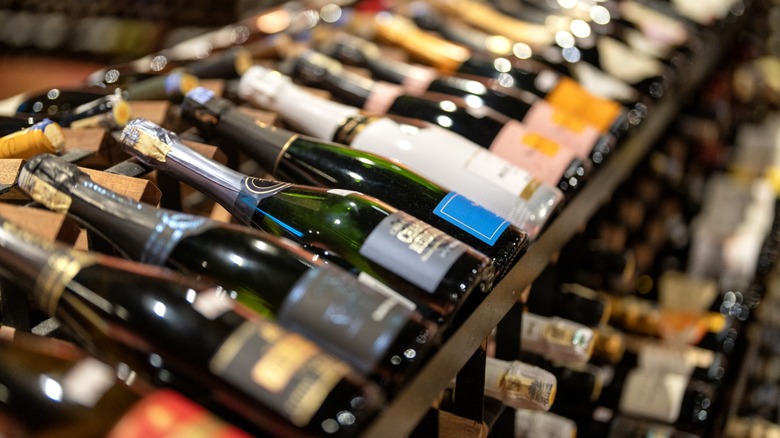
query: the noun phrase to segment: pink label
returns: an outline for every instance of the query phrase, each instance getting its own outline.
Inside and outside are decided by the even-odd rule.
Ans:
[[[365,103],[364,108],[368,113],[377,115],[386,113],[398,96],[404,93],[403,87],[385,82],[377,81]]]
[[[496,137],[489,148],[491,152],[524,169],[542,181],[556,187],[564,172],[575,157],[574,153],[568,149],[564,148],[558,143],[531,131],[523,124],[515,120],[509,120]]]
[[[435,69],[427,67],[415,65],[410,65],[408,70],[405,72],[406,76],[403,81],[402,86],[411,94],[418,95],[426,92],[433,80],[439,76]]]
[[[596,143],[600,134],[599,130],[578,117],[553,108],[550,104],[542,100],[537,100],[522,120],[530,130],[535,131],[558,143],[570,149],[581,158],[588,159],[592,149]]]

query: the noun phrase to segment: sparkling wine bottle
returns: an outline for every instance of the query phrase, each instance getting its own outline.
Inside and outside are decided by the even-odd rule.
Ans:
[[[185,272],[203,275],[234,291],[237,301],[258,312],[277,319],[280,324],[304,334],[363,373],[371,375],[390,389],[409,373],[411,368],[422,359],[434,340],[435,326],[432,322],[425,322],[415,310],[415,305],[391,290],[374,288],[363,284],[340,268],[325,263],[291,242],[245,227],[220,223],[203,217],[158,208],[131,200],[95,183],[76,166],[51,155],[37,155],[25,164],[19,176],[19,186],[35,200],[53,210],[69,214],[105,238],[129,258],[149,264],[173,267]],[[335,324],[333,315],[338,315],[340,321]]]
[[[295,241],[323,257],[335,255],[348,262],[350,266],[368,274],[419,304],[424,305],[443,316],[451,315],[474,289],[484,292],[490,288],[495,274],[491,261],[485,255],[408,214],[372,197],[357,192],[292,184],[247,176],[196,153],[180,142],[177,135],[143,119],[134,119],[126,126],[122,135],[123,149],[148,165],[167,173],[208,195],[232,213],[237,221]]]
[[[466,45],[461,40],[457,44],[420,28],[411,20],[395,15],[380,14],[374,20],[375,39],[396,45],[406,50],[414,60],[433,66],[442,73],[456,73],[497,79],[503,86],[516,87],[531,92],[543,98],[555,107],[579,116],[606,132],[621,132],[641,122],[646,115],[647,107],[635,104],[638,98],[636,91],[626,86],[618,89],[611,98],[594,93],[598,90],[603,90],[603,81],[588,87],[588,82],[582,76],[577,80],[531,60],[515,56],[501,56],[485,53],[485,39],[490,35],[480,35],[479,49]],[[448,24],[438,31],[454,28]],[[615,98],[619,98],[628,108],[623,107]],[[610,87],[621,84],[610,83]]]
[[[227,296],[227,292],[209,282],[197,281],[164,269],[112,257],[80,252],[61,245],[43,241],[3,220],[0,224],[0,273],[28,291],[39,309],[59,320],[69,335],[97,357],[113,365],[122,364],[153,381],[170,385],[197,402],[215,404],[256,427],[252,432],[283,436],[296,436],[323,432],[347,434],[357,432],[382,403],[382,393],[378,387],[366,381],[345,363],[326,353],[309,340],[255,314],[250,315]]]
[[[47,118],[54,120],[61,126],[75,129],[96,127],[111,130],[121,129],[130,118],[130,106],[124,98],[117,94],[110,94],[79,105],[74,108],[65,107],[55,111],[51,111],[52,107],[46,108],[42,106],[34,106],[32,113],[19,113],[15,116],[7,116],[1,123],[3,132],[12,129],[16,126],[21,126],[28,121],[41,121]],[[55,112],[49,116],[48,112]]]
[[[572,150],[533,131],[517,120],[502,118],[484,108],[471,108],[449,95],[440,100],[437,96],[431,95],[424,97],[405,94],[401,87],[372,80],[344,70],[338,61],[316,52],[307,50],[288,60],[286,68],[291,76],[304,85],[326,89],[337,99],[345,104],[363,108],[370,114],[391,114],[425,121],[456,133],[489,150],[493,153],[526,170],[545,183],[558,187],[562,191],[572,193],[581,187],[587,177],[591,164],[577,157]]]
[[[318,50],[347,65],[355,65],[368,68],[375,80],[398,84],[409,94],[420,95],[429,92],[460,97],[466,105],[485,105],[508,117],[521,121],[531,130],[574,150],[580,158],[590,159],[593,164],[601,164],[616,145],[617,137],[610,133],[602,134],[599,129],[577,116],[558,110],[539,97],[526,92],[502,86],[494,81],[481,81],[475,78],[450,75],[437,75],[433,69],[406,63],[383,56],[378,46],[372,42],[342,32],[325,38],[325,43],[319,45]]]
[[[560,191],[533,178],[530,174],[460,136],[434,125],[415,125],[382,117],[364,117],[358,108],[317,97],[293,84],[289,78],[274,71],[255,66],[247,71],[239,84],[239,94],[257,105],[277,112],[295,129],[319,139],[330,139],[353,148],[375,153],[398,161],[419,172],[433,182],[456,191],[504,218],[525,231],[532,240],[537,237],[564,197]]]
[[[231,102],[217,97],[209,90],[199,88],[189,92],[182,104],[183,118],[198,127],[200,132],[210,138],[214,137],[243,152],[256,161],[268,172],[281,180],[310,185],[359,191],[382,200],[432,225],[492,258],[498,277],[510,269],[527,246],[527,237],[524,232],[506,220],[472,202],[456,192],[451,192],[400,164],[378,155],[258,123],[251,117],[241,112]]]
[[[199,405],[173,390],[129,383],[130,372],[124,380],[117,377],[118,371],[68,342],[16,331],[11,340],[0,340],[0,381],[5,395],[0,401],[0,418],[8,415],[17,425],[18,429],[4,432],[9,438],[27,436],[74,436],[99,438],[140,437],[162,438],[173,435],[185,437],[197,436],[199,430],[208,430],[214,437],[233,438],[249,438],[248,433],[225,422]],[[170,421],[152,421],[162,415]]]

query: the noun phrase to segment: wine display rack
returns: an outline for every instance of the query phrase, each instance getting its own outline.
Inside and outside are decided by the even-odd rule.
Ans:
[[[605,164],[601,165],[583,188],[564,206],[508,274],[486,296],[472,297],[466,307],[467,313],[459,319],[443,344],[432,353],[361,435],[368,438],[380,438],[415,435],[426,421],[439,421],[439,436],[483,436],[501,409],[488,408],[483,402],[485,344],[492,331],[499,325],[499,337],[503,330],[499,324],[519,326],[518,303],[523,301],[523,294],[542,273],[550,262],[571,238],[583,228],[598,209],[609,201],[610,197],[670,125],[684,104],[720,62],[742,26],[743,14],[736,14],[705,33],[705,46],[695,54],[688,69],[650,112],[648,118],[639,125],[629,137],[621,142]],[[0,312],[5,322],[17,320],[25,310],[13,296],[13,291],[4,284]],[[454,413],[432,411],[430,406],[457,375]],[[141,187],[138,196],[146,200],[168,196],[178,190],[178,185],[157,176],[160,193],[152,193]],[[0,198],[14,193],[14,182],[3,175],[14,175],[14,169],[0,169]],[[155,112],[159,119],[165,111],[156,107],[139,110]],[[125,172],[139,175],[146,171],[141,167]],[[113,140],[92,140],[90,144],[102,144]],[[217,156],[220,151],[211,149],[206,155]],[[210,147],[202,145],[201,151]]]

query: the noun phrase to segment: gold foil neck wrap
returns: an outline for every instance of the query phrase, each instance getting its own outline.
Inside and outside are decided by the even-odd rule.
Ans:
[[[123,142],[145,156],[162,163],[167,161],[167,155],[172,151],[172,146],[161,139],[148,132],[149,129],[160,129],[162,128],[151,126],[144,126],[148,123],[135,123],[127,126],[123,133]]]
[[[58,190],[51,185],[32,174],[25,168],[21,169],[18,179],[18,186],[27,193],[33,200],[42,204],[50,210],[58,212],[67,213],[71,204],[72,200],[70,196]]]

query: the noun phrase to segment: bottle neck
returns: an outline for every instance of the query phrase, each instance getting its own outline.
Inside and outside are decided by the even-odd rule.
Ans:
[[[206,218],[173,211],[155,208],[118,195],[94,183],[88,177],[78,179],[77,184],[70,187],[71,202],[69,212],[84,221],[90,227],[110,241],[130,258],[148,264],[161,265],[165,264],[169,256],[178,243],[184,238],[215,226],[214,222]]]
[[[336,61],[326,57],[313,54],[306,53],[296,59],[292,74],[303,84],[323,89],[329,92],[338,100],[347,105],[362,108],[371,95],[375,81],[344,70],[342,65]]]
[[[22,230],[10,222],[3,220],[0,223],[0,268],[8,278],[14,279],[20,284],[34,285],[49,266],[49,262],[53,255],[61,251],[52,244]]]

